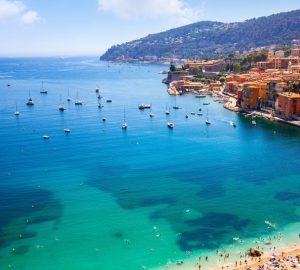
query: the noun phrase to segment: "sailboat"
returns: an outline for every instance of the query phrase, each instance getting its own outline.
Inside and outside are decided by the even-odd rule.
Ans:
[[[100,99],[98,99],[98,108],[101,109],[104,107],[101,103]]]
[[[62,99],[60,95],[60,104],[58,108],[60,111],[65,111],[65,108],[62,103]]]
[[[42,80],[42,90],[39,92],[42,94],[46,94],[49,92],[45,89],[44,88],[44,84]]]
[[[75,101],[75,105],[83,105],[83,104],[82,100],[78,99],[78,91],[77,93],[77,97]]]
[[[67,101],[70,102],[71,100],[71,98],[69,92],[69,88],[68,90],[68,94]]]
[[[173,109],[177,110],[180,109],[180,108],[181,107],[177,106],[177,102],[176,95],[175,96],[175,106],[174,104]]]
[[[122,125],[122,129],[125,129],[123,130],[127,129],[128,126],[126,122],[125,111],[125,107],[124,110],[124,117]]]
[[[28,106],[33,106],[34,104],[33,100],[32,99],[30,93],[30,89],[29,92],[29,96],[28,100],[26,104]]]
[[[207,117],[206,122],[205,120],[206,125],[211,125],[211,122],[208,117],[208,109],[207,112]]]
[[[170,115],[170,107],[169,110],[166,106],[166,110],[165,113],[166,115]]]
[[[152,111],[151,109],[149,114],[150,118],[153,118],[155,115]]]
[[[20,114],[20,112],[18,110],[17,103],[16,106],[15,116],[19,116]]]

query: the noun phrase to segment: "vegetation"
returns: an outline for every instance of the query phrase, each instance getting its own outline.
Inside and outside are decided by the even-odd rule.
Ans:
[[[176,52],[176,56],[180,58],[203,59],[213,57],[221,57],[229,54],[233,54],[237,51],[242,52],[251,48],[256,47],[267,46],[273,44],[278,44],[284,48],[289,45],[293,39],[299,38],[300,34],[300,9],[295,11],[287,12],[260,18],[248,20],[244,22],[236,23],[227,23],[203,21],[164,32],[147,36],[147,37],[120,45],[111,47],[101,58],[103,60],[110,60],[114,61],[123,59],[130,60],[147,60],[149,57],[153,59],[164,57],[172,57],[174,51]],[[245,64],[241,63],[241,70],[243,70],[243,66],[250,66],[248,59]]]

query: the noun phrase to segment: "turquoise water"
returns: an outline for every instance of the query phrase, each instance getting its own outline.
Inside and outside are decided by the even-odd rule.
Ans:
[[[21,59],[1,59],[0,64],[0,170],[0,269],[42,269],[101,269],[110,270],[155,268],[178,259],[188,259],[233,244],[232,238],[252,239],[293,228],[289,233],[295,236],[300,232],[294,231],[300,216],[300,188],[299,129],[258,119],[256,127],[251,124],[252,119],[227,111],[210,97],[202,101],[191,96],[179,96],[176,101],[182,109],[177,111],[172,110],[168,118],[164,113],[166,108],[175,104],[175,98],[168,96],[159,71],[166,68],[162,66],[148,66],[109,64],[94,58],[25,58]],[[151,103],[155,117],[150,120],[149,111],[140,111],[136,108],[140,102]],[[67,103],[68,88],[73,99],[77,96],[84,101],[83,107],[75,107],[74,102]],[[103,110],[98,110],[95,89],[98,84],[101,88]],[[185,120],[186,112],[197,112],[200,106],[205,116],[191,116]],[[30,108],[25,105],[29,90],[36,106]],[[121,129],[124,107],[128,126],[127,132]],[[61,95],[67,110],[61,114],[58,110]],[[42,80],[49,92],[46,96],[39,93]],[[175,129],[170,131],[166,125],[169,120],[174,121]],[[212,126],[205,126],[206,113],[212,121]],[[276,224],[276,228],[267,228],[266,219]],[[15,118],[15,103],[22,114]],[[67,135],[62,131],[67,126],[72,132]],[[47,142],[41,138],[44,134],[51,136]],[[237,128],[230,126],[229,121],[235,121]],[[210,102],[209,106],[202,106],[203,101]],[[106,124],[101,121],[102,116],[107,118]],[[107,98],[112,99],[112,103],[105,103]]]

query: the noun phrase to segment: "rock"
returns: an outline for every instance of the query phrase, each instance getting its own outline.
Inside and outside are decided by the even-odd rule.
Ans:
[[[250,248],[249,252],[248,253],[249,256],[254,257],[261,257],[263,253],[264,252],[257,250],[259,249],[254,248]]]

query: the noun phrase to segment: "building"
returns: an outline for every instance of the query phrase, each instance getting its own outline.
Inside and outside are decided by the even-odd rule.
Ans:
[[[275,58],[284,58],[285,54],[286,53],[282,50],[279,50],[275,52]]]
[[[245,84],[243,89],[242,92],[240,103],[242,109],[245,110],[255,110],[259,108],[260,99],[262,96],[262,92],[260,86],[257,84],[252,84],[248,83],[250,84]]]
[[[291,50],[291,56],[296,57],[300,57],[300,48],[295,48]]]
[[[278,97],[277,114],[282,117],[286,119],[290,119],[295,118],[300,116],[300,94],[290,92],[286,92],[285,93],[281,93]]]
[[[202,72],[219,72],[224,70],[226,65],[224,61],[225,60],[218,60],[202,61],[198,61],[188,60],[184,62],[183,67],[183,68],[187,69],[194,68],[200,68],[204,71]]]

